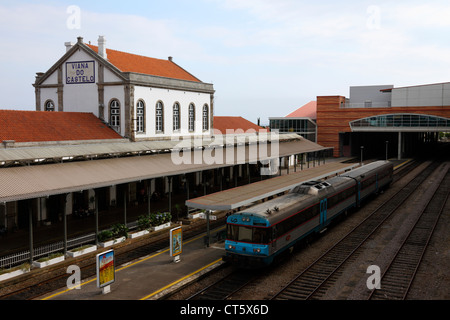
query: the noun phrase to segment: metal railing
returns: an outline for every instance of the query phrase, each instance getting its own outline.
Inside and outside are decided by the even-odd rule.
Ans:
[[[30,258],[30,250],[26,250],[20,252],[14,253],[0,258],[0,268],[10,268],[25,262],[29,262]],[[64,251],[64,243],[65,242],[61,241],[56,242],[41,246],[33,249],[33,259],[37,259],[41,257],[46,256],[52,253]],[[75,238],[67,240],[67,249],[75,248],[86,244],[95,242],[95,232],[90,234],[85,235]]]
[[[25,262],[29,262],[30,258],[30,250],[25,250],[8,255],[0,258],[0,268],[10,268],[16,266]],[[64,249],[64,240],[56,242],[41,246],[33,249],[33,259],[37,259],[41,257],[46,256],[52,253],[58,252],[62,252]],[[86,244],[94,244],[96,239],[95,232],[67,240],[67,248],[68,250],[82,246]],[[127,227],[132,230],[137,228],[137,221],[132,221],[134,222],[127,223]]]

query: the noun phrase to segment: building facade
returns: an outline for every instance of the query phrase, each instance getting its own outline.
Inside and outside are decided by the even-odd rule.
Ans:
[[[311,101],[289,114],[285,117],[273,117],[269,118],[271,130],[277,130],[281,133],[296,133],[313,142],[317,142],[317,136],[316,132],[317,128],[316,123],[316,101]]]
[[[431,142],[436,142],[439,132],[450,132],[450,83],[435,84],[395,88],[391,85],[379,86],[363,86],[350,88],[350,99],[343,96],[317,96],[317,143],[323,146],[334,148],[334,156],[360,156],[361,146],[367,156],[383,155],[400,158],[405,154],[410,155],[418,152],[421,145]]]
[[[36,111],[73,112],[89,112],[100,118],[122,136],[134,141],[145,140],[163,140],[175,137],[191,137],[212,136],[214,104],[214,85],[203,82],[173,62],[172,56],[167,60],[156,59],[119,51],[107,49],[104,37],[100,36],[98,40],[98,46],[84,43],[80,36],[76,44],[66,43],[66,52],[46,73],[37,73],[35,84]]]

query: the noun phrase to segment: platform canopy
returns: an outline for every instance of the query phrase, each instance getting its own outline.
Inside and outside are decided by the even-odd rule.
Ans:
[[[304,153],[309,153],[327,149],[296,135],[290,139],[283,140],[252,144],[246,144],[244,139],[242,145],[237,142],[229,146],[216,144],[211,146],[202,146],[198,148],[172,149],[172,152],[94,160],[74,161],[62,163],[9,167],[0,168],[0,203],[48,196],[104,187],[155,178],[172,176],[248,163],[257,163],[264,160]]]
[[[199,209],[214,210],[231,210],[243,206],[248,205],[254,202],[291,189],[301,183],[313,180],[317,180],[350,170],[359,165],[357,164],[348,164],[335,162],[303,170],[298,172],[276,177],[247,185],[234,188],[189,200],[185,202],[186,206]]]

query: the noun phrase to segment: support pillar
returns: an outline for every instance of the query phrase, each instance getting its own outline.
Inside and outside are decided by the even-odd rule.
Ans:
[[[128,185],[123,189],[125,189],[124,192],[124,224],[126,227],[127,223],[127,197],[128,189]]]
[[[151,212],[151,180],[148,180],[147,191],[147,210],[149,216]]]
[[[402,133],[400,132],[398,132],[398,160],[401,160],[402,156]]]
[[[95,194],[95,240],[97,247],[98,245],[98,240],[99,226],[98,215],[99,217],[98,206],[98,195],[96,191]]]
[[[169,201],[168,205],[169,209],[168,209],[171,214],[172,211],[172,207],[171,209],[172,203],[171,205],[172,200],[171,202],[172,188],[172,178],[174,177],[168,177],[169,194],[168,201]]]
[[[64,206],[63,215],[64,233],[64,256],[66,256],[67,252],[67,196],[70,194],[65,194],[64,197]]]
[[[32,209],[31,200],[27,200],[28,202],[29,220],[29,239],[30,257],[30,263],[31,265],[34,259],[33,237],[32,215]]]

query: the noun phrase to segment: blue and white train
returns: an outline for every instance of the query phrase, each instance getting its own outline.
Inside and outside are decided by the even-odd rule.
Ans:
[[[393,164],[387,161],[377,161],[324,181],[311,181],[303,183],[295,187],[288,193],[269,201],[261,203],[231,215],[227,219],[227,238],[225,242],[226,255],[224,259],[245,267],[254,267],[271,264],[276,256],[294,246],[298,241],[315,232],[320,232],[335,218],[350,208],[359,206],[360,202],[370,195],[386,187],[392,182],[393,172]]]

